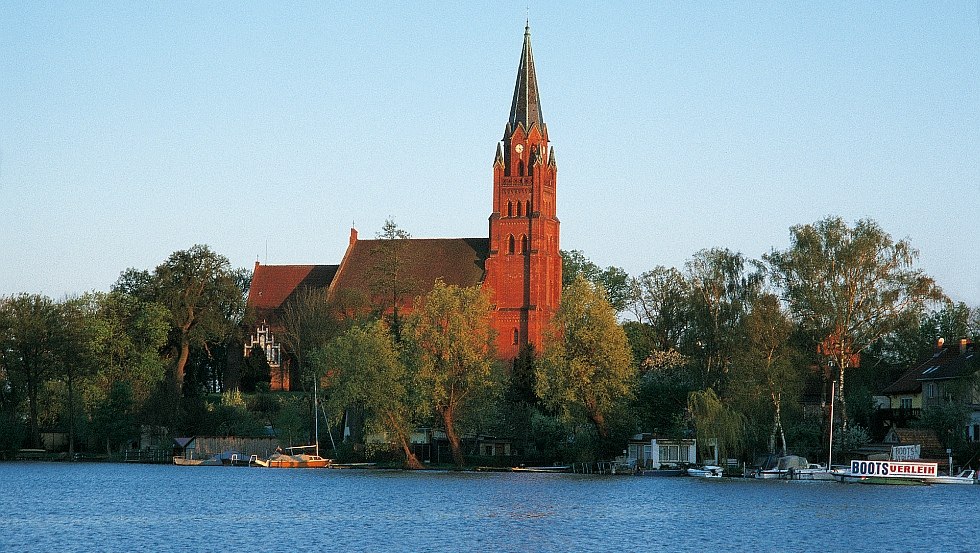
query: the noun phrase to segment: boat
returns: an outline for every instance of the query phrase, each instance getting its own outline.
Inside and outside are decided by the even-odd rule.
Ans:
[[[978,483],[976,471],[971,469],[964,469],[954,476],[948,475],[938,475],[934,477],[929,477],[923,478],[923,482],[930,484],[948,484],[969,485],[973,485]]]
[[[549,473],[566,473],[571,472],[571,466],[564,465],[562,466],[550,466],[528,467],[520,466],[522,467],[512,467],[510,471],[515,472]]]
[[[715,465],[705,465],[701,467],[692,467],[687,469],[687,473],[689,476],[705,478],[721,478],[724,470],[722,467]]]
[[[173,456],[173,464],[180,466],[221,466],[222,464],[221,460],[216,457],[214,457],[207,459],[198,459],[188,458],[182,455]]]
[[[333,460],[319,456],[317,444],[312,445],[288,447],[285,451],[278,451],[268,458],[263,466],[270,468],[322,468],[329,467]],[[314,450],[310,453],[305,452],[310,449]]]
[[[804,480],[827,481],[835,480],[833,472],[822,465],[808,462],[806,458],[793,455],[779,457],[775,466],[766,470],[759,469],[754,473],[753,478],[764,479]]]

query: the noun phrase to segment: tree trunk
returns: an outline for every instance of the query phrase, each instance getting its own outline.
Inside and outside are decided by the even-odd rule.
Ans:
[[[68,415],[69,429],[69,461],[74,461],[75,445],[75,413],[74,390],[74,380],[70,369],[67,376],[68,407],[69,411]]]
[[[177,389],[179,393],[183,392],[183,388],[185,372],[185,368],[189,358],[189,338],[186,332],[182,332],[180,340],[180,353],[174,369],[174,376]]]
[[[34,369],[28,371],[29,416],[30,444],[31,448],[40,448],[41,444],[38,420],[38,384]]]
[[[443,420],[448,441],[449,441],[454,463],[458,469],[464,465],[464,460],[461,448],[460,440],[454,428],[454,414],[451,408],[440,409]]]
[[[405,456],[405,468],[409,470],[419,470],[424,468],[410,448],[409,442],[404,437],[400,437],[399,441],[400,441],[403,452]]]
[[[605,440],[609,438],[608,430],[605,419],[603,414],[597,410],[593,409],[591,413],[591,418],[596,428],[598,434],[601,439]]]
[[[836,398],[839,406],[838,412],[842,421],[841,428],[843,431],[847,431],[847,414],[846,403],[844,393],[844,385],[845,371],[847,367],[847,362],[845,356],[842,355],[838,360],[838,365],[839,369]]]

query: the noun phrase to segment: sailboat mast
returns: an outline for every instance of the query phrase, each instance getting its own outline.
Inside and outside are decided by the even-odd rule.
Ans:
[[[827,469],[828,471],[832,469],[833,441],[834,413],[835,394],[836,386],[836,381],[832,381],[830,405],[829,430],[828,464]]]
[[[314,392],[314,400],[313,409],[314,421],[315,443],[315,452],[317,457],[319,457],[319,442],[318,419],[318,404],[317,381],[318,379],[315,375],[313,384]]]

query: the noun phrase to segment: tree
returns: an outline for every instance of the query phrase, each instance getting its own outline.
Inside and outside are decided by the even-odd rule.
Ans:
[[[492,307],[486,292],[478,286],[464,288],[445,284],[440,279],[428,294],[417,299],[412,313],[406,319],[402,339],[407,352],[409,368],[413,371],[423,400],[442,420],[455,464],[462,467],[464,461],[456,422],[497,384],[493,368],[495,364],[494,335],[490,318]]]
[[[53,342],[51,361],[54,374],[65,381],[67,389],[67,406],[69,438],[69,458],[74,458],[76,434],[77,388],[79,380],[95,373],[99,366],[99,358],[106,337],[105,326],[98,317],[97,296],[88,295],[76,298],[68,298],[56,305],[55,326],[52,330]]]
[[[401,330],[401,310],[405,303],[418,290],[418,282],[405,270],[405,249],[409,244],[410,234],[396,225],[395,221],[388,219],[381,230],[376,236],[377,246],[370,251],[375,261],[369,273],[370,285],[373,294],[381,299],[378,307],[381,314],[390,316],[390,328],[397,340],[400,340]]]
[[[724,404],[712,388],[691,392],[688,401],[688,409],[693,420],[699,449],[703,455],[711,445],[716,447],[716,453],[719,460],[728,458],[728,452],[734,449],[739,449],[742,445],[746,420],[742,414],[731,409]]]
[[[29,443],[34,449],[41,446],[38,419],[39,392],[44,381],[49,375],[56,345],[54,333],[57,327],[58,311],[56,304],[49,297],[33,294],[22,294],[0,299],[0,363],[12,385],[26,388],[29,407],[28,421],[29,429]]]
[[[579,274],[594,284],[602,286],[605,291],[608,300],[617,313],[624,311],[629,304],[631,295],[629,276],[622,268],[610,266],[603,269],[587,258],[583,252],[577,250],[567,251],[563,250],[560,252],[562,259],[562,271],[563,288],[570,285]]]
[[[941,291],[931,278],[913,267],[919,253],[905,240],[895,241],[872,220],[863,219],[850,228],[841,217],[829,217],[812,224],[791,227],[792,246],[785,250],[772,252],[764,257],[794,317],[805,331],[813,337],[825,359],[835,368],[842,420],[846,427],[845,371],[854,365],[854,358],[876,341],[918,317],[927,304],[942,298]]]
[[[636,320],[646,324],[656,349],[660,351],[675,350],[680,348],[688,322],[691,298],[691,285],[677,269],[658,266],[642,274],[637,278],[631,280],[630,285],[631,310]]]
[[[763,282],[763,274],[757,270],[749,270],[755,263],[747,259],[741,254],[725,249],[714,248],[700,251],[684,265],[690,287],[689,320],[690,327],[685,335],[687,352],[702,368],[702,388],[720,387],[724,384],[733,357],[741,346],[743,339],[743,323],[752,303],[760,292]]]
[[[544,351],[536,372],[536,392],[546,407],[559,412],[568,420],[585,419],[591,421],[602,440],[609,438],[609,415],[633,398],[636,372],[626,334],[617,322],[615,311],[606,298],[603,288],[580,275],[563,292],[561,301],[546,334]]]
[[[346,410],[353,405],[359,406],[365,418],[365,430],[386,435],[403,451],[406,469],[421,469],[422,465],[411,450],[410,439],[413,418],[416,408],[411,391],[411,376],[402,360],[390,331],[383,322],[377,321],[361,326],[355,326],[336,338],[316,356],[317,373],[328,376],[330,390],[326,404],[327,411],[339,422]]]
[[[195,245],[189,249],[175,252],[151,273],[130,269],[123,273],[113,290],[129,293],[141,299],[156,301],[167,308],[175,337],[177,358],[172,367],[171,377],[178,391],[183,388],[185,371],[193,345],[206,348],[209,341],[221,342],[234,332],[244,311],[245,297],[242,286],[248,283],[241,272],[233,271],[227,258],[214,252],[207,245]]]
[[[761,296],[754,304],[745,322],[746,346],[736,358],[737,373],[736,384],[741,398],[740,405],[751,404],[754,398],[765,398],[771,408],[772,418],[768,442],[768,452],[775,452],[777,436],[781,443],[783,455],[787,454],[786,434],[783,419],[783,406],[797,399],[802,385],[802,375],[793,365],[794,351],[789,341],[795,326],[783,311],[777,297],[768,294]]]
[[[312,376],[308,374],[305,366],[314,353],[327,347],[330,341],[337,336],[341,328],[341,324],[328,298],[328,289],[318,289],[306,288],[294,295],[286,304],[282,311],[281,320],[283,329],[279,337],[291,356],[297,363],[296,373],[303,387],[312,382]]]

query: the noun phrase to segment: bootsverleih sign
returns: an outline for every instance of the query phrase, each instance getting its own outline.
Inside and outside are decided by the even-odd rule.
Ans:
[[[938,473],[938,463],[888,461],[863,461],[853,460],[851,464],[851,476],[899,477],[935,477]]]

